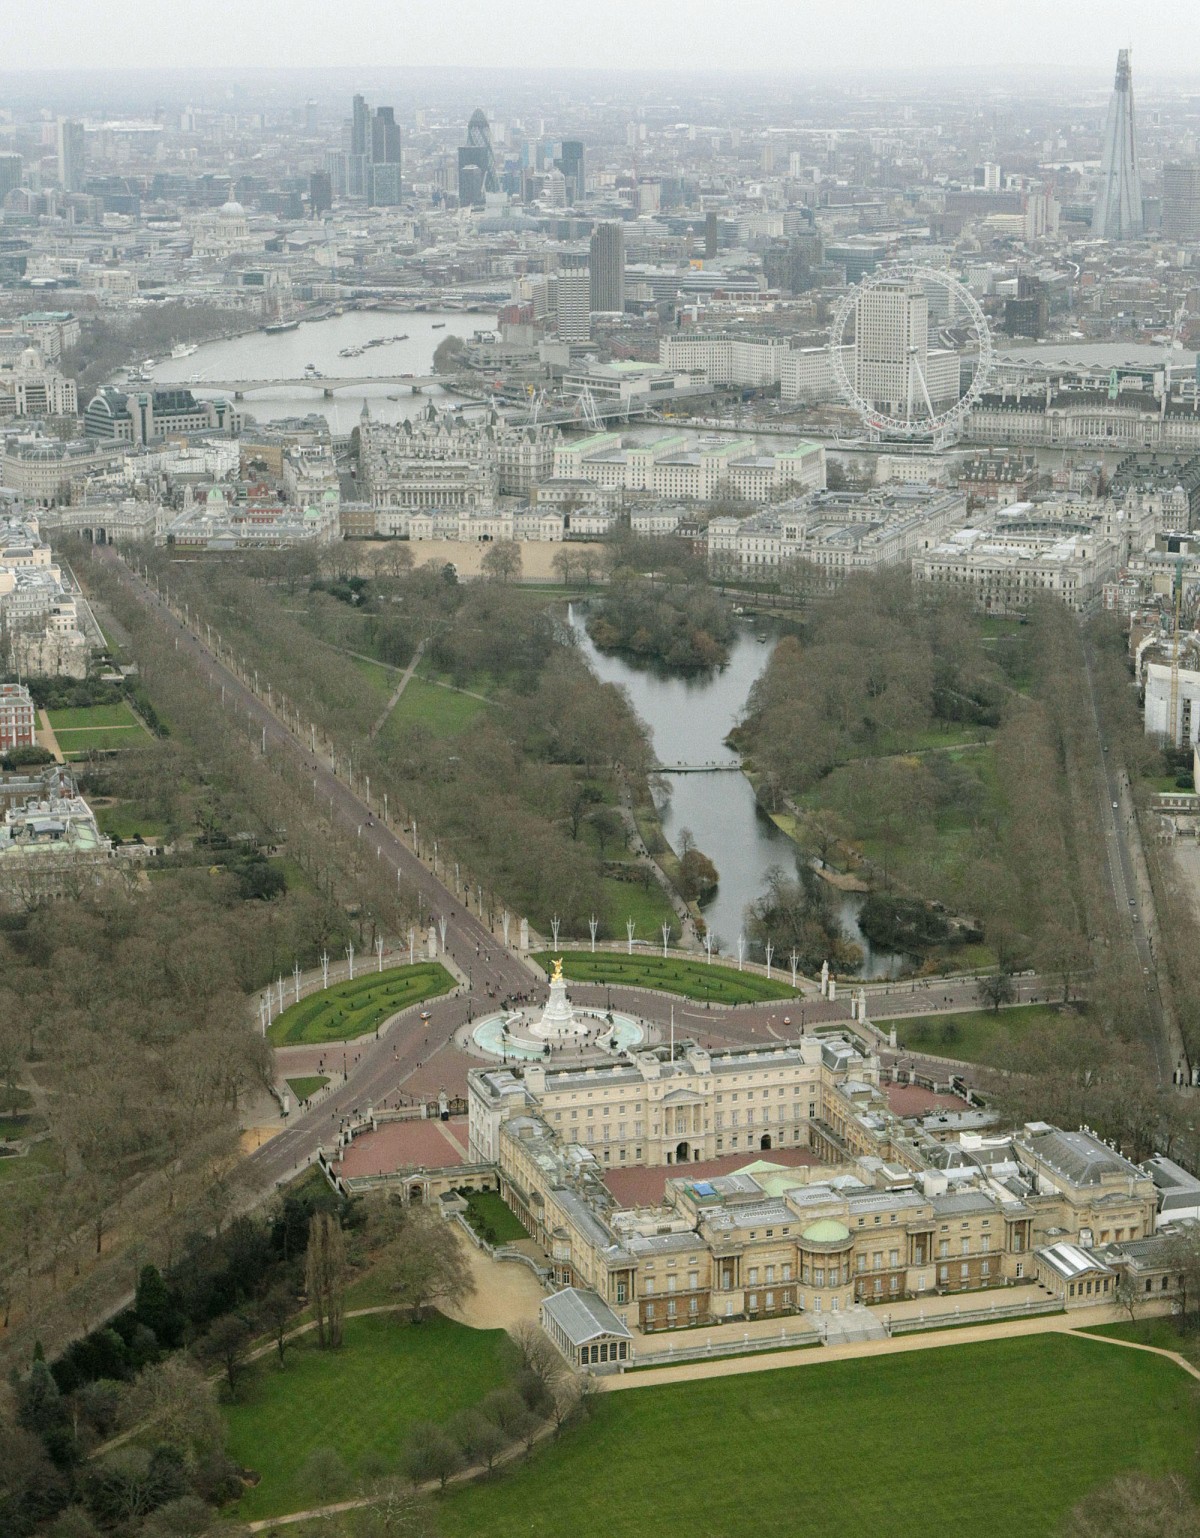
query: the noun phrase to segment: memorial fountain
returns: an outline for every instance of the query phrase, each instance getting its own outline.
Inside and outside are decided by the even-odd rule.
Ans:
[[[562,958],[554,960],[547,1001],[540,1012],[535,1007],[510,1009],[484,1016],[470,1031],[470,1041],[476,1049],[489,1056],[507,1060],[547,1058],[558,1053],[582,1056],[631,1050],[646,1040],[646,1028],[631,1016],[609,1010],[574,1005],[567,993]]]

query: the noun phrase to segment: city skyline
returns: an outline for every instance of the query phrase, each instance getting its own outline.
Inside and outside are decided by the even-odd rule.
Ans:
[[[331,33],[315,0],[285,6],[282,0],[262,0],[251,12],[226,0],[202,7],[188,0],[168,13],[147,12],[140,22],[138,61],[141,68],[286,68],[391,67],[663,69],[808,75],[834,70],[855,73],[944,70],[1062,72],[1061,60],[1068,58],[1072,75],[1101,69],[1117,47],[1129,48],[1141,79],[1189,74],[1181,61],[1200,56],[1200,14],[1183,10],[1134,14],[1114,0],[1046,9],[1026,0],[974,17],[939,0],[889,14],[860,0],[838,5],[825,0],[796,16],[759,0],[739,8],[737,28],[730,28],[728,11],[708,1],[684,8],[673,1],[650,9],[627,0],[611,0],[601,8],[567,5],[571,26],[538,27],[538,8],[523,0],[508,9],[503,36],[498,35],[481,0],[456,0],[425,12],[408,10],[393,45],[382,39],[366,57],[359,38],[372,14],[362,0],[350,0],[342,9],[340,26]],[[8,57],[19,70],[128,68],[128,40],[83,26],[85,7],[72,0],[52,11],[21,10],[8,19]]]

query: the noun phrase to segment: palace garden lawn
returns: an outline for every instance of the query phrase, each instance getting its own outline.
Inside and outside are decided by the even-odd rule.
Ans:
[[[353,1482],[367,1454],[384,1459],[394,1467],[406,1434],[417,1421],[444,1421],[504,1383],[503,1331],[477,1331],[434,1314],[417,1325],[404,1322],[402,1314],[387,1313],[346,1320],[343,1346],[338,1351],[320,1351],[313,1333],[303,1336],[289,1351],[282,1371],[273,1354],[261,1358],[240,1393],[239,1402],[224,1407],[231,1455],[241,1464],[262,1474],[261,1482],[247,1491],[229,1513],[244,1521],[280,1515],[337,1499],[340,1492],[306,1488],[304,1466],[315,1449],[333,1448],[343,1460]]]
[[[998,1012],[990,1009],[908,1017],[885,1017],[876,1022],[884,1030],[895,1027],[899,1050],[917,1053],[929,1053],[957,1060],[997,1065],[1030,1029],[1062,1021],[1064,1028],[1081,1009],[1080,1005],[1025,1004],[1002,1007]]]
[[[569,950],[560,952],[542,951],[532,957],[548,974],[555,956],[562,955],[565,977],[570,981],[658,989],[699,1001],[732,1004],[792,999],[797,997],[788,980],[770,979],[758,972],[742,971],[716,964],[643,954],[626,955],[619,952]]]
[[[357,977],[319,991],[286,1008],[269,1026],[268,1037],[274,1046],[326,1043],[353,1039],[373,1032],[384,1020],[403,1009],[447,993],[455,986],[454,977],[438,962],[423,962],[379,972],[371,969],[369,961],[364,957],[367,968]]]
[[[1152,1355],[1058,1333],[784,1369],[599,1395],[592,1418],[508,1474],[449,1495],[440,1511],[443,1538],[519,1532],[525,1538],[638,1538],[666,1526],[710,1538],[733,1538],[750,1524],[758,1538],[804,1538],[836,1532],[840,1538],[923,1538],[932,1531],[954,1532],[960,1538],[989,1538],[1000,1532],[1044,1538],[1088,1491],[1126,1469],[1194,1475],[1197,1384],[1175,1365]]]

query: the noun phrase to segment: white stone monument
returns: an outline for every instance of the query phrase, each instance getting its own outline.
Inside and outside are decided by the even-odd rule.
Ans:
[[[589,1034],[589,1023],[586,1018],[576,1017],[567,994],[562,972],[562,960],[556,958],[550,984],[549,997],[541,1017],[529,1027],[530,1034],[540,1040],[555,1043],[579,1040]]]
[[[828,960],[824,960],[822,964],[820,988],[821,995],[827,997],[829,993],[829,987],[830,977]]]

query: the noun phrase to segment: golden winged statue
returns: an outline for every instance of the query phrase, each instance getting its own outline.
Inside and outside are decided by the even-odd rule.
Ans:
[[[553,959],[553,965],[552,982],[559,982],[563,981],[563,958]]]

